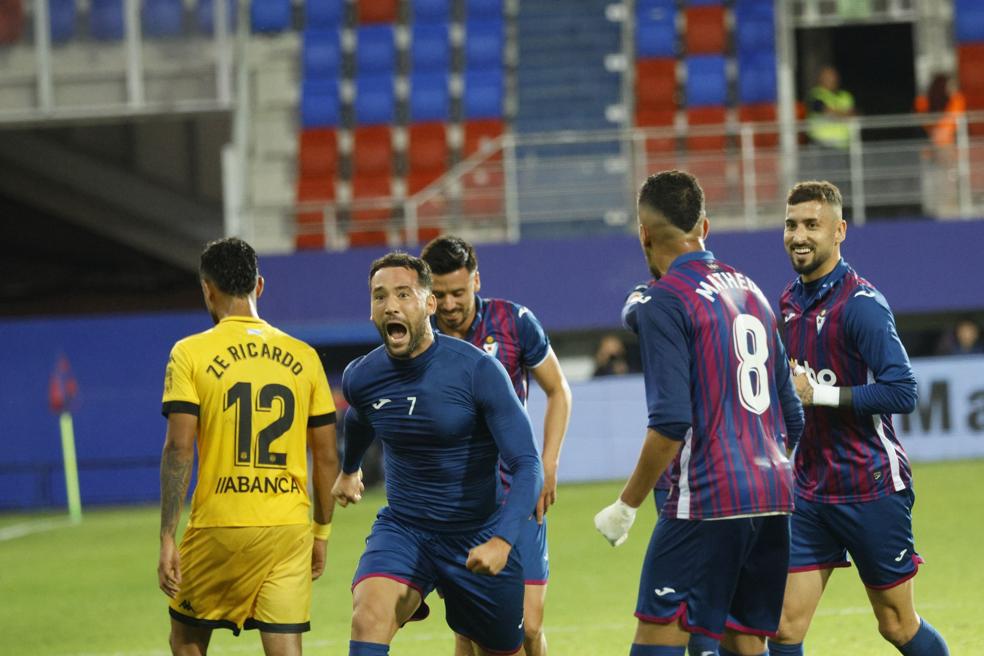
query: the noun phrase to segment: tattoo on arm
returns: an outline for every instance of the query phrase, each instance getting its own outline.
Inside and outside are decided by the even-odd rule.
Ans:
[[[161,537],[175,535],[184,499],[189,485],[193,459],[183,457],[179,450],[170,444],[166,444],[162,454],[160,475],[161,489],[161,512],[160,533]]]

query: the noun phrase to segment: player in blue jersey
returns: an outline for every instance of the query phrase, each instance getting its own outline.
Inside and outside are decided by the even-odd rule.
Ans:
[[[638,336],[638,327],[637,314],[641,301],[648,302],[652,298],[647,296],[648,289],[657,282],[654,278],[646,282],[635,285],[626,297],[621,313],[622,326]],[[716,654],[718,649],[718,640],[710,636],[697,632],[692,632],[689,637],[687,650],[690,656],[706,656]],[[668,497],[671,489],[670,474],[668,468],[659,478],[653,490],[653,497],[657,512],[660,512]]]
[[[433,332],[429,320],[436,307],[429,268],[421,259],[402,253],[392,253],[373,262],[370,273],[371,315],[384,344],[349,364],[343,375],[342,389],[350,406],[344,418],[345,448],[342,469],[332,493],[342,505],[360,500],[362,487],[359,463],[374,438],[382,440],[388,506],[380,510],[354,577],[350,656],[388,655],[390,642],[404,622],[427,615],[425,597],[437,587],[445,599],[448,626],[480,645],[481,653],[510,654],[520,651],[523,641],[523,573],[514,545],[528,516],[533,512],[542,484],[542,473],[529,418],[514,392],[504,368],[495,358],[465,342]],[[511,491],[505,498],[498,472],[499,458],[513,471]]]
[[[639,299],[637,317],[649,413],[649,427],[639,460],[619,499],[595,515],[595,525],[615,547],[624,542],[639,507],[665,469],[671,465],[671,490],[652,535],[641,575],[636,614],[639,620],[630,656],[683,656],[691,632],[702,633],[721,640],[721,655],[759,656],[765,652],[765,635],[774,634],[779,622],[789,549],[788,514],[793,510],[792,473],[785,451],[802,430],[802,413],[772,310],[754,282],[703,249],[709,225],[705,212],[703,192],[694,177],[678,170],[651,175],[640,189],[638,204],[639,234],[646,260],[657,282]]]
[[[477,258],[471,244],[458,237],[442,236],[427,244],[420,255],[432,269],[437,310],[431,324],[442,333],[465,340],[496,357],[508,371],[519,400],[525,405],[531,372],[546,396],[542,456],[544,484],[533,516],[524,524],[517,547],[523,565],[525,585],[524,604],[525,656],[546,656],[546,640],[542,627],[547,582],[549,572],[545,514],[556,499],[558,461],[570,414],[571,394],[568,384],[541,324],[529,309],[506,300],[477,296],[481,285]],[[471,642],[459,635],[456,639],[455,656],[471,656]],[[503,466],[503,476],[508,486],[510,478],[508,467]]]
[[[841,259],[840,246],[847,235],[839,189],[829,182],[810,181],[794,185],[787,198],[784,245],[798,276],[783,292],[780,302],[787,349],[796,366],[795,384],[806,410],[806,428],[795,455],[796,507],[793,517],[790,568],[779,635],[770,642],[770,654],[804,654],[802,643],[833,568],[848,566],[848,552],[856,566],[878,621],[880,634],[906,656],[936,656],[949,653],[945,641],[914,609],[912,578],[922,560],[915,551],[911,514],[914,498],[907,456],[893,429],[891,414],[909,414],[916,406],[917,388],[908,357],[896,331],[894,318],[885,298]]]

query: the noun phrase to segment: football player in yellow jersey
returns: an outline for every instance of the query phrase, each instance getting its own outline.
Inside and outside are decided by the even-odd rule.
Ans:
[[[256,304],[264,285],[253,249],[241,239],[231,238],[209,243],[201,255],[200,272],[204,301],[216,327],[178,341],[171,352],[165,375],[163,411],[168,423],[161,463],[161,508],[159,586],[170,598],[170,646],[175,655],[205,655],[213,628],[259,629],[265,653],[269,656],[301,655],[301,633],[310,629],[311,583],[323,573],[334,502],[330,492],[338,471],[334,402],[319,358],[313,348],[260,320]],[[192,501],[191,516],[179,548],[174,537],[188,486],[196,444],[199,456],[198,477]],[[312,454],[313,498],[308,495],[308,448]]]

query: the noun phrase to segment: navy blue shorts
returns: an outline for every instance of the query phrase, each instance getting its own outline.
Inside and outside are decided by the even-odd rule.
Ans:
[[[525,585],[546,585],[549,577],[549,558],[547,544],[547,517],[543,517],[543,524],[537,524],[535,513],[522,524],[514,550],[520,558]]]
[[[657,513],[660,513],[669,495],[670,489],[666,488],[654,488],[653,495],[655,505]]]
[[[887,589],[900,584],[913,577],[923,561],[914,548],[911,513],[915,497],[911,488],[873,501],[854,503],[835,504],[812,502],[797,496],[791,525],[792,535],[790,561],[790,572],[797,572],[850,566],[851,560],[857,566],[860,578],[867,587],[874,589]]]
[[[445,601],[447,624],[457,633],[465,636],[492,653],[513,654],[521,648],[524,636],[523,623],[524,586],[522,569],[517,549],[512,550],[505,568],[496,577],[471,573],[465,566],[469,550],[491,539],[494,534],[494,527],[468,534],[445,534],[422,530],[399,521],[385,507],[377,516],[353,580],[353,588],[366,578],[383,577],[394,579],[417,590],[423,599],[438,586]],[[418,608],[415,619],[427,615]]]
[[[726,627],[742,633],[774,636],[779,624],[788,566],[789,542],[789,517],[785,515],[703,521],[675,519],[660,515],[650,541],[641,575],[636,617],[645,622],[667,624],[678,620],[687,631],[699,633],[721,640]]]

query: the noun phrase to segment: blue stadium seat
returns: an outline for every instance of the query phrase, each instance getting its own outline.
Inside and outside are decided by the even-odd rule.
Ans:
[[[144,34],[154,37],[176,36],[182,33],[183,27],[184,10],[182,0],[145,0],[142,10],[142,27]]]
[[[639,0],[636,5],[636,49],[638,57],[668,58],[675,57],[677,52],[677,39],[676,18],[677,10],[675,0]]]
[[[724,4],[723,0],[686,0],[686,5],[691,6],[719,6]]]
[[[745,54],[739,57],[738,83],[739,99],[741,104],[773,103],[777,101],[777,61],[774,54],[770,52]]]
[[[415,0],[411,6],[412,19],[415,24],[430,23],[448,23],[450,19],[450,4],[449,0]]]
[[[739,53],[768,52],[775,53],[775,18],[772,0],[740,0],[735,6],[735,34],[736,48]]]
[[[361,75],[365,73],[391,73],[395,65],[396,53],[394,39],[394,31],[392,25],[371,25],[358,28],[357,33],[356,60],[357,73]]]
[[[501,20],[503,15],[503,0],[466,0],[466,20],[482,19],[485,20]]]
[[[394,81],[391,74],[361,74],[356,79],[355,118],[356,123],[360,125],[375,125],[392,123],[394,114]]]
[[[464,118],[469,119],[476,119],[499,118],[503,117],[503,74],[501,69],[497,70],[467,70],[464,76],[464,95],[463,102]]]
[[[75,33],[77,16],[77,12],[75,0],[49,0],[49,17],[51,38],[53,43],[62,43],[72,38]]]
[[[291,25],[292,10],[291,5],[291,0],[259,0],[250,3],[250,12],[252,31],[257,32],[279,32],[287,30]]]
[[[339,123],[340,107],[338,85],[336,80],[305,80],[302,84],[301,117],[303,128],[326,127],[334,127]]]
[[[341,26],[344,18],[345,8],[345,4],[344,0],[306,0],[305,5],[305,25],[309,28],[335,28]]]
[[[447,24],[415,24],[412,29],[411,57],[412,69],[416,72],[425,71],[448,71],[450,66],[450,51],[449,30]]]
[[[92,36],[97,39],[109,41],[122,39],[125,33],[123,4],[122,0],[92,0],[90,11],[90,28]]]
[[[449,106],[448,73],[434,73],[430,72],[415,74],[410,77],[410,121],[415,122],[438,121],[447,121],[449,116]]]
[[[465,65],[467,69],[501,69],[503,65],[504,29],[502,21],[470,21],[466,22],[465,53]]]
[[[214,29],[215,19],[215,13],[214,0],[199,0],[196,11],[196,20],[200,30],[208,34],[212,34]],[[236,28],[236,21],[238,13],[238,4],[237,0],[226,0],[227,31],[232,34]]]
[[[978,0],[956,0],[954,6],[954,27],[956,39],[958,44],[984,42],[984,5]]]
[[[727,104],[727,83],[725,63],[725,57],[718,55],[704,55],[702,56],[686,57],[686,107],[706,107],[723,106]]]
[[[340,37],[337,29],[315,29],[306,29],[303,34],[303,48],[302,59],[303,75],[305,79],[333,79],[338,77],[341,64],[341,58]]]

